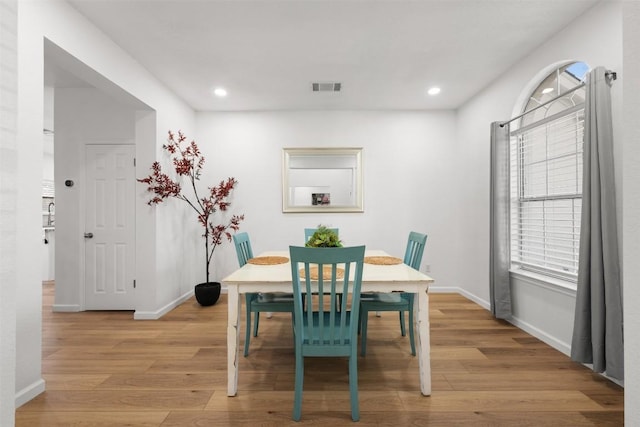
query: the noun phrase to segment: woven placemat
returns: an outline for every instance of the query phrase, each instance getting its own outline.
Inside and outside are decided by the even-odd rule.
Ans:
[[[332,267],[327,265],[323,267],[323,276],[325,279],[330,277],[332,273]],[[313,281],[318,279],[318,267],[310,267],[310,277]],[[344,269],[340,268],[336,268],[336,279],[340,279],[344,277]],[[305,272],[304,268],[299,270],[300,278],[305,278]]]
[[[274,265],[287,263],[289,260],[289,258],[281,256],[264,256],[260,257],[250,258],[247,262],[251,264],[258,265]]]
[[[400,264],[404,261],[401,259],[396,257],[386,256],[368,256],[364,258],[364,262],[369,264],[382,265],[393,265]]]

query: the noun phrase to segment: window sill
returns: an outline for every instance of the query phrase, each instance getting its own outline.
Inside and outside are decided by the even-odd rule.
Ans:
[[[545,288],[571,296],[575,296],[577,288],[577,284],[573,282],[547,276],[518,268],[510,269],[510,276],[528,283],[534,285]]]

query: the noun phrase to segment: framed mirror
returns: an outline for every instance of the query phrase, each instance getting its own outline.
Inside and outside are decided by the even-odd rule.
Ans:
[[[363,212],[363,187],[362,148],[283,148],[282,189],[283,212]]]

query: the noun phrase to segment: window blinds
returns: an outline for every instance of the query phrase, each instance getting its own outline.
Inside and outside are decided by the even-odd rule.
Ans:
[[[579,249],[582,182],[582,155],[584,120],[584,104],[580,104],[511,132],[511,202],[512,261],[522,268],[575,281],[577,274]]]

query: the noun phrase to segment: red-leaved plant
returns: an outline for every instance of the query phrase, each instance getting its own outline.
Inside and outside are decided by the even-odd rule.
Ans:
[[[230,205],[228,198],[237,183],[236,179],[231,177],[222,181],[216,186],[208,188],[209,194],[205,197],[199,197],[196,183],[200,178],[205,159],[202,155],[195,141],[185,144],[186,138],[180,130],[177,136],[169,130],[167,143],[163,145],[163,149],[171,155],[176,176],[175,180],[163,172],[160,163],[156,161],[151,167],[152,173],[148,176],[137,181],[148,185],[147,190],[155,195],[148,201],[148,205],[156,205],[171,197],[184,201],[197,213],[198,221],[204,228],[206,264],[206,281],[209,282],[210,265],[214,251],[218,245],[222,244],[225,237],[229,241],[233,240],[231,234],[228,230],[238,231],[240,222],[244,219],[244,215],[233,215],[227,224],[214,224],[211,220],[216,211],[226,211]],[[192,195],[188,196],[184,194],[180,182],[185,176],[191,189]]]

